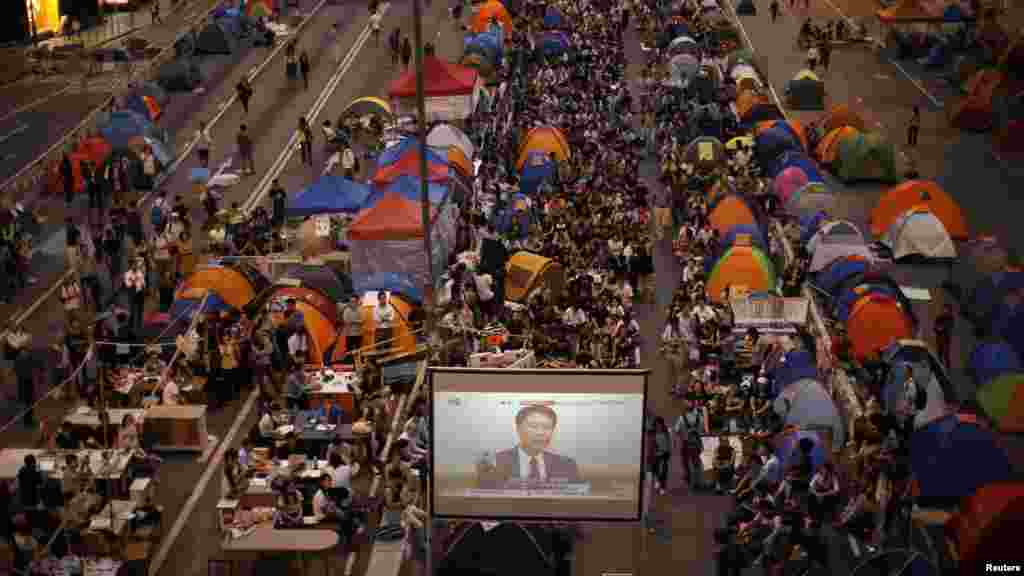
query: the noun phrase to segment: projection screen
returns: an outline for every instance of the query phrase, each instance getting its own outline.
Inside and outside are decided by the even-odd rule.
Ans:
[[[624,521],[639,521],[641,512],[647,370],[566,370],[431,368],[432,390],[432,509],[435,517],[452,518]]]

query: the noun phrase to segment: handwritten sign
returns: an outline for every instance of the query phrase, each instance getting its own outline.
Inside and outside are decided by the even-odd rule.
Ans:
[[[316,233],[317,237],[322,238],[328,238],[331,234],[331,223],[329,217],[323,216],[317,218],[316,223]]]

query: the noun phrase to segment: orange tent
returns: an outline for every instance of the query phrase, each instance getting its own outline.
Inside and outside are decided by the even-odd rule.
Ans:
[[[745,118],[748,114],[756,105],[765,104],[772,103],[768,96],[762,95],[752,91],[744,91],[738,95],[735,104],[737,113],[740,118]]]
[[[871,229],[874,237],[881,237],[887,232],[896,220],[909,210],[922,205],[940,220],[951,237],[956,240],[964,240],[969,236],[965,219],[958,204],[935,182],[924,180],[909,180],[891,189],[885,193],[871,213]]]
[[[896,299],[880,292],[867,292],[853,304],[846,326],[851,352],[858,361],[877,357],[880,352],[896,341],[903,339],[913,339],[914,333],[912,321]]]
[[[450,166],[458,170],[464,176],[468,178],[473,178],[473,165],[459,147],[455,146],[449,146],[448,151],[447,158]]]
[[[492,0],[481,6],[473,20],[471,26],[473,32],[478,33],[484,32],[488,30],[492,19],[496,20],[505,33],[511,31],[513,27],[513,23],[511,15],[502,3]]]
[[[834,129],[827,133],[819,142],[815,150],[815,154],[818,160],[823,163],[828,164],[834,163],[840,148],[840,143],[847,138],[854,137],[860,133],[855,127],[849,125],[845,125]]]
[[[1024,482],[1000,482],[981,487],[973,494],[963,499],[959,513],[947,525],[956,536],[961,574],[975,574],[980,563],[987,559],[1001,558],[1007,555],[1007,551],[1019,546],[1018,539],[1024,528]]]
[[[255,298],[257,294],[255,289],[250,281],[244,274],[233,268],[218,266],[211,266],[198,270],[185,280],[175,295],[175,300],[184,299],[202,300],[208,290],[214,292],[226,303],[237,309],[241,309]]]
[[[402,175],[420,177],[420,160],[418,149],[407,153],[393,163],[379,168],[372,178],[373,183],[377,185],[388,185]],[[427,161],[427,182],[443,182],[449,179],[449,166],[436,162]]]
[[[322,365],[325,354],[337,340],[337,331],[334,324],[314,306],[304,301],[296,301],[296,309],[303,314],[306,330],[309,336],[310,363],[316,365]]]
[[[571,158],[571,154],[568,142],[563,133],[555,127],[543,126],[532,129],[527,135],[522,144],[516,165],[517,170],[522,170],[530,152],[539,152],[552,153],[560,162],[566,162]]]
[[[326,318],[333,323],[337,321],[337,307],[331,299],[319,291],[304,287],[287,286],[274,289],[273,298],[292,298],[299,302],[303,302],[314,307]]]
[[[850,126],[862,132],[865,130],[866,123],[861,116],[852,110],[846,105],[836,105],[832,106],[823,122],[823,132],[828,133],[845,126]]]
[[[81,142],[76,151],[76,153],[84,155],[98,166],[102,165],[112,153],[112,147],[105,139],[99,136],[95,136],[87,138]]]
[[[724,238],[730,229],[738,225],[748,224],[757,225],[757,218],[749,205],[741,196],[733,194],[724,197],[713,207],[708,217],[711,226],[718,231],[719,235]]]
[[[422,237],[424,229],[420,202],[414,202],[395,192],[388,192],[373,206],[359,213],[348,229],[348,239],[353,240],[407,240],[411,238]]]
[[[415,307],[396,294],[390,294],[389,301],[395,313],[395,324],[392,328],[392,338],[396,339],[389,347],[397,353],[413,353],[416,349],[416,338],[410,326],[410,319]],[[376,326],[373,313],[377,298],[373,298],[364,298],[362,309],[363,322],[362,327],[362,347],[366,348],[373,345],[376,341]],[[335,359],[345,355],[344,339],[340,339],[336,348]]]
[[[721,302],[724,290],[728,287],[744,288],[752,293],[765,292],[775,289],[776,279],[773,266],[769,258],[759,249],[749,245],[749,240],[744,243],[738,243],[729,248],[717,261],[709,274],[705,291],[709,300],[713,302]]]

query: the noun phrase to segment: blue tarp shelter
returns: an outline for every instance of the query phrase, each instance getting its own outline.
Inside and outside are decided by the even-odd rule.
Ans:
[[[919,487],[918,503],[923,507],[953,507],[958,506],[960,498],[971,494],[984,485],[1009,479],[1011,470],[1006,452],[999,445],[995,433],[974,423],[969,415],[953,414],[940,419],[914,432],[911,438],[911,458],[912,474]]]
[[[991,381],[1004,374],[1024,372],[1020,357],[1009,343],[1001,341],[995,342],[984,342],[975,347],[970,357],[968,371],[977,386],[982,386],[986,383]]]
[[[136,137],[148,137],[160,140],[160,131],[144,117],[137,113],[129,110],[120,110],[110,114],[107,124],[100,128],[100,133],[113,148],[128,148],[131,140]]]
[[[422,289],[414,283],[411,277],[405,274],[390,272],[383,272],[365,276],[353,276],[353,289],[358,294],[383,291],[400,294],[411,301],[418,303],[423,301]]]
[[[290,218],[297,218],[320,214],[355,213],[365,207],[372,190],[370,186],[340,177],[328,175],[322,177],[312,184],[301,191],[289,201],[286,210],[286,216]]]

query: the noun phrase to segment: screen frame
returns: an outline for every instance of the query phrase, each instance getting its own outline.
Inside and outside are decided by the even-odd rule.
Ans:
[[[526,375],[575,374],[598,375],[627,375],[643,377],[642,400],[640,476],[637,480],[639,486],[636,515],[632,518],[597,516],[578,517],[568,516],[555,516],[547,517],[506,515],[462,514],[454,515],[438,514],[436,506],[436,485],[432,473],[429,485],[430,510],[432,519],[448,521],[507,521],[541,523],[615,524],[638,523],[643,519],[645,507],[645,494],[644,483],[647,477],[647,452],[648,432],[646,428],[648,416],[648,393],[651,369],[554,369],[532,368],[527,369],[497,368],[428,367],[427,376],[429,387],[428,401],[430,412],[429,424],[431,444],[429,452],[431,472],[436,471],[436,461],[437,445],[435,427],[436,416],[434,402],[435,393],[434,375],[438,373],[480,374],[515,373]]]

